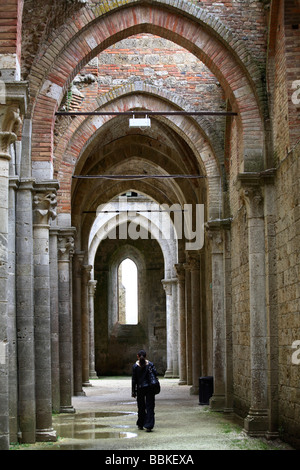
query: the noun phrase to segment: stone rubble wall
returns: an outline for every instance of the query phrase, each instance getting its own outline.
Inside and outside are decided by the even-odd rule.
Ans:
[[[300,379],[300,364],[293,363],[292,355],[297,350],[292,348],[293,342],[300,340],[300,283],[300,208],[300,144],[282,161],[277,171],[276,184],[276,206],[277,210],[275,228],[276,240],[277,281],[278,335],[279,387],[279,403],[280,425],[284,433],[288,435],[292,442],[299,445],[300,439]]]

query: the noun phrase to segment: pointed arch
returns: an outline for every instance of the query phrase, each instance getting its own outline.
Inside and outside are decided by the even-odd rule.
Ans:
[[[88,11],[88,15],[73,23],[74,29],[69,29],[60,34],[65,34],[64,47],[57,47],[54,61],[48,57],[53,53],[52,47],[59,45],[55,39],[44,55],[33,68],[39,67],[32,88],[33,145],[32,149],[33,169],[34,176],[39,176],[39,168],[45,168],[38,162],[47,162],[49,173],[52,169],[54,115],[66,89],[71,80],[88,61],[110,45],[119,40],[141,31],[153,33],[170,40],[186,48],[204,62],[217,77],[233,109],[239,113],[240,164],[240,171],[252,171],[264,168],[263,102],[260,95],[260,77],[245,51],[233,45],[233,38],[229,31],[218,21],[214,23],[201,9],[181,10],[179,15],[178,2],[168,2],[168,8],[164,2],[151,2],[151,5],[138,2],[127,2],[126,7],[107,8],[104,15],[100,8]],[[187,6],[185,2],[181,4]]]

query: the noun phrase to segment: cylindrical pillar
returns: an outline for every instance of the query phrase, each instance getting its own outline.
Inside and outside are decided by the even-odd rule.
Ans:
[[[248,222],[249,264],[250,308],[250,334],[251,356],[251,404],[248,415],[244,421],[244,426],[247,433],[254,436],[265,435],[268,429],[268,373],[267,350],[267,330],[266,297],[265,248],[264,205],[262,193],[260,187],[246,187],[243,192],[244,199],[247,208]]]
[[[182,264],[175,264],[178,280],[178,306],[179,328],[179,381],[179,385],[187,385],[186,359],[186,329],[185,306],[185,272],[184,268]]]
[[[188,262],[184,263],[185,275],[185,316],[186,322],[185,320],[186,326],[186,367],[187,381],[187,385],[192,385],[193,381],[192,374],[192,324],[191,301],[191,275],[190,266]]]
[[[34,303],[35,331],[34,335],[35,341],[35,374],[36,396],[36,441],[56,441],[56,433],[52,426],[52,396],[51,373],[51,334],[50,311],[50,282],[49,247],[49,224],[50,218],[55,218],[56,196],[57,183],[35,183],[35,193],[33,199],[33,207],[34,219],[33,232],[34,242],[33,246],[34,274]]]
[[[35,363],[34,340],[34,304],[33,293],[34,285],[33,260],[32,192],[34,180],[28,179],[22,179],[19,183],[16,202],[16,269],[17,273],[16,284],[17,330],[18,364],[19,398],[19,422],[20,434],[19,441],[25,443],[34,443],[36,432],[36,412],[35,389]]]
[[[10,440],[9,417],[9,360],[9,337],[8,302],[9,270],[8,266],[9,256],[8,228],[9,220],[9,163],[11,158],[10,151],[10,146],[17,138],[15,133],[20,124],[19,105],[5,105],[5,95],[0,102],[0,290],[1,294],[0,299],[0,450],[8,450]]]
[[[0,301],[0,401],[1,405],[0,410],[0,450],[6,450],[9,448],[9,405],[8,354],[8,204],[9,182],[9,162],[10,156],[0,152],[0,290],[1,294]]]
[[[225,333],[226,329],[224,301],[224,274],[223,251],[223,234],[219,226],[215,227],[209,224],[210,229],[209,234],[212,247],[211,251],[212,267],[212,300],[213,322],[213,364],[214,392],[210,402],[210,408],[216,411],[223,411],[225,406],[225,374],[226,356]]]
[[[16,319],[16,252],[15,254],[16,242],[15,236],[16,230],[16,200],[17,178],[11,170],[12,175],[9,179],[9,217],[8,226],[10,235],[8,239],[8,296],[9,300],[8,309],[8,342],[9,378],[9,407],[10,411],[9,418],[10,442],[18,442],[18,382],[17,359],[17,342]],[[10,169],[14,166],[11,161]]]
[[[95,369],[95,347],[94,316],[94,299],[97,283],[98,282],[94,280],[90,280],[88,288],[89,288],[89,345],[89,375],[90,379],[97,378],[97,375]]]
[[[166,316],[167,350],[167,369],[164,375],[167,379],[173,377],[173,356],[172,325],[173,320],[172,315],[172,286],[170,280],[164,279],[162,282],[166,295]]]
[[[60,413],[74,413],[75,411],[72,405],[72,326],[70,298],[70,256],[73,251],[74,245],[74,237],[73,239],[74,230],[70,229],[60,229],[58,240],[58,296],[59,318],[59,354],[60,386]]]
[[[226,369],[225,376],[226,374],[225,391],[225,404],[224,413],[233,413],[233,347],[232,314],[232,303],[231,299],[232,295],[231,268],[231,242],[230,221],[227,222],[230,222],[225,225],[224,236],[224,281],[225,311],[225,319],[226,329],[225,333],[226,349]]]
[[[57,238],[59,231],[58,226],[50,227],[49,250],[50,274],[50,284],[51,294],[50,298],[51,326],[51,360],[52,380],[51,378],[52,386],[52,411],[59,414],[60,408],[60,383],[59,374],[60,376],[59,367],[59,325],[58,302],[58,263],[57,256],[58,258],[57,245]]]
[[[82,287],[81,292],[82,296],[82,300],[81,304],[82,308],[82,385],[85,387],[91,386],[89,379],[89,345],[90,335],[89,328],[90,324],[89,313],[89,306],[88,285],[90,278],[90,274],[92,267],[91,265],[84,265],[82,268]]]
[[[189,259],[191,274],[191,296],[192,330],[192,386],[190,390],[190,394],[199,394],[199,379],[201,371],[201,351],[200,310],[200,270],[199,255],[197,254],[193,255],[189,254]]]
[[[173,278],[171,281],[172,295],[172,344],[173,366],[173,377],[179,378],[179,339],[178,335],[179,327],[179,321],[178,298],[178,289],[177,278]]]
[[[74,389],[73,392],[75,396],[79,396],[86,395],[82,388],[82,329],[81,306],[82,297],[81,296],[82,282],[81,278],[82,274],[82,264],[84,257],[84,252],[75,252],[73,257],[72,270],[73,274],[72,278],[73,286],[72,292],[73,302],[73,372],[74,376],[73,385]]]

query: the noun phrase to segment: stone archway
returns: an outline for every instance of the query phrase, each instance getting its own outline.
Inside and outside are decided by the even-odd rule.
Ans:
[[[166,320],[165,297],[161,281],[164,269],[162,253],[156,240],[147,241],[141,240],[136,241],[128,240],[107,240],[101,242],[97,251],[95,259],[94,272],[97,288],[95,298],[95,368],[98,375],[130,375],[132,364],[135,360],[137,351],[142,348],[146,349],[156,363],[160,374],[164,373],[166,369],[167,354],[166,347]],[[116,297],[118,281],[117,276],[119,263],[127,257],[131,258],[136,264],[138,272],[139,310],[139,320],[137,324],[122,324],[118,318],[118,305]]]
[[[240,169],[247,171],[261,170],[264,165],[264,149],[263,126],[260,101],[263,97],[259,98],[253,90],[253,83],[260,81],[259,74],[252,63],[244,64],[250,56],[245,60],[245,55],[239,56],[238,52],[226,42],[223,35],[222,40],[209,21],[200,19],[194,15],[194,22],[187,17],[185,10],[180,17],[176,10],[165,10],[161,4],[151,7],[135,2],[134,8],[128,5],[123,9],[114,10],[102,17],[101,10],[94,10],[97,20],[83,21],[85,26],[81,30],[76,23],[73,35],[64,51],[59,47],[60,52],[55,63],[51,59],[44,69],[48,71],[39,82],[39,87],[35,84],[31,89],[36,96],[34,100],[33,129],[34,142],[37,142],[39,134],[43,134],[45,141],[42,150],[39,144],[34,144],[32,150],[34,175],[38,176],[52,171],[53,133],[54,120],[40,121],[45,112],[53,117],[59,103],[69,82],[82,66],[92,57],[97,54],[111,43],[141,30],[145,30],[165,37],[181,44],[206,63],[218,78],[231,103],[231,107],[239,113],[239,142],[240,152],[239,161]],[[194,14],[199,13],[201,19],[201,8],[195,7]],[[45,61],[50,52],[51,46],[45,54]],[[231,41],[230,32],[226,32],[226,37]],[[75,58],[71,59],[74,50],[76,50]],[[42,66],[43,58],[38,67]],[[48,165],[41,163],[48,161]],[[255,89],[260,90],[260,86]]]
[[[135,339],[134,347],[137,349],[143,347],[150,351],[159,366],[160,374],[168,370],[169,376],[178,376],[179,372],[178,368],[180,349],[178,342],[178,323],[177,282],[175,278],[175,265],[178,259],[178,243],[176,231],[169,214],[163,212],[164,208],[144,197],[130,198],[117,203],[116,213],[107,209],[113,209],[113,203],[103,205],[91,231],[89,246],[89,264],[93,266],[92,277],[100,287],[102,294],[98,293],[95,299],[95,324],[97,328],[97,309],[107,312],[107,316],[101,317],[108,331],[108,337],[102,338],[102,346],[107,345],[108,354],[107,359],[116,357],[114,351],[109,349],[108,345],[112,342],[117,349],[124,340],[124,336],[130,342],[129,338],[133,335]],[[118,289],[118,267],[121,261],[127,256],[135,262],[139,273],[138,282],[139,297],[138,310],[140,311],[138,325],[123,325],[118,318],[118,302],[116,296]],[[103,253],[112,252],[112,256],[109,262],[103,264],[99,259],[99,249]],[[173,292],[167,292],[167,302],[163,301],[165,295],[162,287],[169,283],[174,283]],[[160,293],[155,295],[144,286],[150,285],[154,282],[155,290]],[[103,306],[99,308],[100,298],[105,299]],[[159,252],[158,262],[155,258],[154,252]],[[153,280],[154,273],[158,270],[159,274]],[[96,355],[100,347],[96,342]],[[100,367],[95,359],[96,369]],[[118,215],[119,210],[124,213]],[[129,354],[134,353],[131,348]],[[101,250],[104,244],[106,249]]]

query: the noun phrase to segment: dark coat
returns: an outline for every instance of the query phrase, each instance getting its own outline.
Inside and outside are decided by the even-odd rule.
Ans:
[[[144,367],[140,366],[138,361],[133,365],[132,374],[132,395],[134,396],[136,395],[138,390],[142,388],[148,387],[150,385],[149,366],[150,365],[155,376],[157,376],[157,372],[152,362],[148,361]]]

